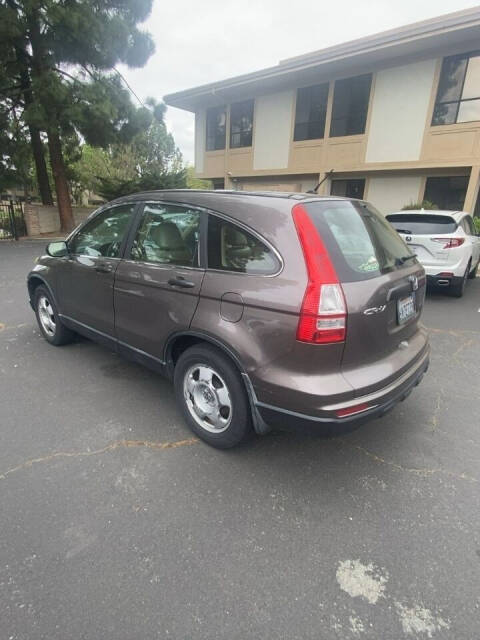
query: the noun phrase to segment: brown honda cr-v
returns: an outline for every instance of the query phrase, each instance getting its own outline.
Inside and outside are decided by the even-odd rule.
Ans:
[[[425,294],[424,270],[385,218],[365,201],[301,194],[176,190],[132,195],[100,207],[63,242],[52,242],[28,277],[29,297],[45,340],[54,345],[66,344],[79,332],[173,378],[179,408],[192,431],[210,444],[221,448],[236,445],[251,432],[265,433],[271,426],[333,435],[388,411],[418,384],[429,364],[428,335],[419,321]]]

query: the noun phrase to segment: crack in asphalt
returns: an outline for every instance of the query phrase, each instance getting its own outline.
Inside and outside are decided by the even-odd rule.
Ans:
[[[478,483],[479,479],[464,473],[457,473],[440,468],[423,468],[407,467],[391,460],[387,460],[363,447],[359,445],[349,443],[343,439],[339,439],[344,444],[361,452],[368,457],[375,461],[400,471],[406,472],[418,476],[426,477],[438,474],[442,474],[455,479],[460,479],[469,481],[473,483]]]
[[[458,330],[449,329],[435,328],[427,327],[428,332],[438,334],[442,334],[451,335],[451,336],[464,338],[465,334],[469,334],[480,335],[480,331],[472,330],[462,330],[458,329]]]
[[[111,443],[100,449],[74,452],[64,452],[60,451],[40,457],[30,459],[11,468],[0,474],[0,480],[4,480],[10,475],[19,471],[40,463],[46,463],[58,458],[77,458],[95,456],[122,448],[142,447],[159,450],[173,449],[185,446],[192,446],[200,441],[196,438],[192,437],[184,440],[167,442],[160,442],[137,440],[119,440]]]
[[[441,390],[437,392],[436,397],[436,402],[435,407],[430,419],[431,428],[430,432],[432,433],[437,430],[438,426],[439,418],[440,411],[442,407],[443,396],[445,392],[442,388]]]

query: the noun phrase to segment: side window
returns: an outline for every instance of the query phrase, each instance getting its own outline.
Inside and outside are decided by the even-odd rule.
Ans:
[[[246,230],[216,216],[210,214],[208,225],[208,267],[213,269],[253,274],[265,275],[277,272],[280,266],[279,262],[272,250]]]
[[[185,206],[165,204],[145,204],[141,221],[131,251],[131,258],[134,260],[158,264],[170,264],[180,266],[197,267],[199,263],[198,255],[200,224],[200,211]]]
[[[119,257],[120,248],[133,215],[136,204],[132,203],[109,208],[98,215],[84,226],[73,238],[69,244],[70,251],[74,254],[88,255],[94,257]]]

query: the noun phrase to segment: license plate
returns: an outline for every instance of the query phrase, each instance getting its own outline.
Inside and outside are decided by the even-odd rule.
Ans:
[[[397,301],[397,311],[398,323],[402,324],[406,323],[409,319],[415,315],[415,299],[413,293],[406,297],[402,298]]]

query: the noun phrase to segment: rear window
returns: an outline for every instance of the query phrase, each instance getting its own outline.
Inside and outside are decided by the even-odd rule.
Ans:
[[[340,280],[346,282],[365,280],[401,268],[409,262],[409,257],[413,255],[407,246],[381,214],[368,203],[343,200],[341,201],[323,201],[307,203],[304,206],[327,247]]]
[[[407,234],[416,235],[446,234],[455,232],[457,225],[454,219],[449,216],[445,216],[425,214],[390,214],[386,218],[398,232]]]

